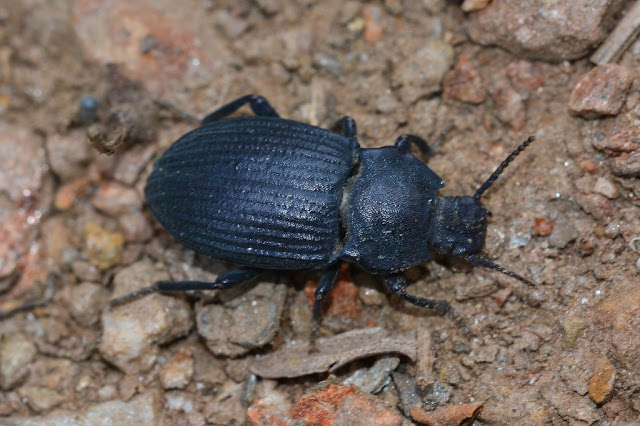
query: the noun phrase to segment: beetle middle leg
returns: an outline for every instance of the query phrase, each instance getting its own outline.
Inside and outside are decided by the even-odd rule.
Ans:
[[[250,94],[241,97],[219,108],[201,120],[202,125],[221,120],[232,114],[248,103],[256,116],[260,116],[279,117],[279,115],[273,106],[262,96]]]
[[[159,281],[150,286],[113,300],[110,303],[111,306],[116,306],[145,295],[157,292],[177,292],[201,290],[228,289],[250,280],[254,278],[264,271],[260,269],[246,267],[234,270],[221,275],[213,282],[195,281]]]
[[[408,284],[405,276],[401,272],[384,277],[385,282],[391,291],[398,296],[417,306],[427,308],[435,311],[444,316],[448,316],[453,319],[467,332],[470,332],[464,321],[455,312],[448,301],[424,298],[407,293],[406,290]]]
[[[315,341],[319,326],[320,321],[322,314],[322,304],[333,288],[336,280],[339,269],[339,263],[335,263],[328,268],[322,276],[315,290],[314,297],[314,302],[312,314],[312,326],[310,340],[310,349],[312,352],[315,348]]]

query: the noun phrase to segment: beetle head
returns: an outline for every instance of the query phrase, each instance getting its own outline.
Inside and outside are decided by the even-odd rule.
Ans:
[[[489,268],[503,273],[529,285],[534,285],[531,281],[511,271],[484,258],[481,252],[485,243],[488,211],[481,206],[480,199],[486,190],[490,188],[504,170],[535,138],[531,135],[507,157],[480,187],[473,196],[444,197],[435,201],[434,212],[430,231],[433,236],[431,246],[437,253],[448,254],[465,259],[473,264]]]
[[[469,195],[465,196],[448,196],[437,199],[434,206],[434,214],[432,218],[430,232],[431,237],[430,244],[433,250],[441,254],[447,254],[459,257],[478,252],[484,247],[487,223],[487,211],[480,205],[480,201]]]

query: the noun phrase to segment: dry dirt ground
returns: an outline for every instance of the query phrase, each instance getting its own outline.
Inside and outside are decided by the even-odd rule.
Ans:
[[[472,416],[476,424],[626,424],[640,419],[640,184],[640,144],[639,42],[632,42],[613,66],[596,66],[587,59],[634,2],[614,1],[468,1],[463,5],[455,1],[183,0],[18,0],[0,4],[0,307],[6,315],[0,323],[0,423],[5,424],[282,424],[459,424]],[[485,251],[489,259],[535,281],[535,288],[498,273],[444,258],[407,271],[411,293],[449,301],[471,329],[467,334],[453,321],[402,302],[357,267],[345,268],[325,312],[320,335],[327,339],[327,359],[286,346],[309,338],[311,298],[320,273],[309,271],[268,275],[236,291],[183,295],[152,295],[111,310],[107,300],[162,279],[211,279],[235,267],[207,259],[178,245],[145,208],[142,189],[154,160],[181,135],[196,126],[177,110],[199,117],[248,92],[264,95],[283,116],[330,129],[343,114],[355,118],[362,147],[390,146],[401,133],[415,133],[433,142],[444,129],[449,130],[428,163],[446,182],[442,195],[472,194],[506,156],[530,134],[537,138],[482,198],[491,213]],[[316,367],[312,375],[293,371],[295,364]],[[358,335],[337,341],[345,331]]]

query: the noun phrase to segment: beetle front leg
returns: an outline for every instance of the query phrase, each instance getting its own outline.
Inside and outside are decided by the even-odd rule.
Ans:
[[[384,277],[386,284],[393,293],[402,298],[417,306],[427,308],[435,311],[444,316],[448,316],[453,319],[467,332],[470,332],[464,321],[456,314],[454,310],[448,302],[443,300],[437,300],[424,298],[413,295],[407,293],[406,290],[408,284],[405,276],[401,272]]]
[[[188,291],[203,290],[228,289],[252,279],[259,275],[262,271],[261,269],[251,268],[241,268],[221,275],[214,282],[194,281],[159,281],[150,286],[113,300],[110,303],[111,306],[116,306],[138,298],[145,295],[157,292],[167,292]]]
[[[248,103],[256,116],[280,117],[275,109],[265,98],[259,95],[252,95],[246,95],[231,102],[223,106],[211,113],[201,120],[202,125],[221,120],[232,114]]]
[[[310,351],[315,350],[315,341],[319,326],[320,321],[322,314],[322,304],[333,288],[334,284],[335,284],[339,268],[339,263],[336,263],[328,268],[322,276],[315,290],[314,297],[314,302],[312,314],[312,326],[310,338]]]

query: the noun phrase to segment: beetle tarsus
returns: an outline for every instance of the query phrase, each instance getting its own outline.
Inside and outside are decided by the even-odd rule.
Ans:
[[[120,305],[139,298],[145,295],[154,293],[158,291],[158,285],[160,282],[152,284],[154,285],[146,287],[118,298],[114,299],[110,301],[110,306],[113,307]]]
[[[399,273],[397,274],[393,274],[385,277],[385,282],[393,293],[402,298],[417,306],[433,310],[443,316],[446,316],[454,320],[466,333],[471,332],[465,321],[459,316],[457,314],[451,305],[447,301],[430,299],[412,295],[406,292],[407,282],[406,278],[403,274]]]

